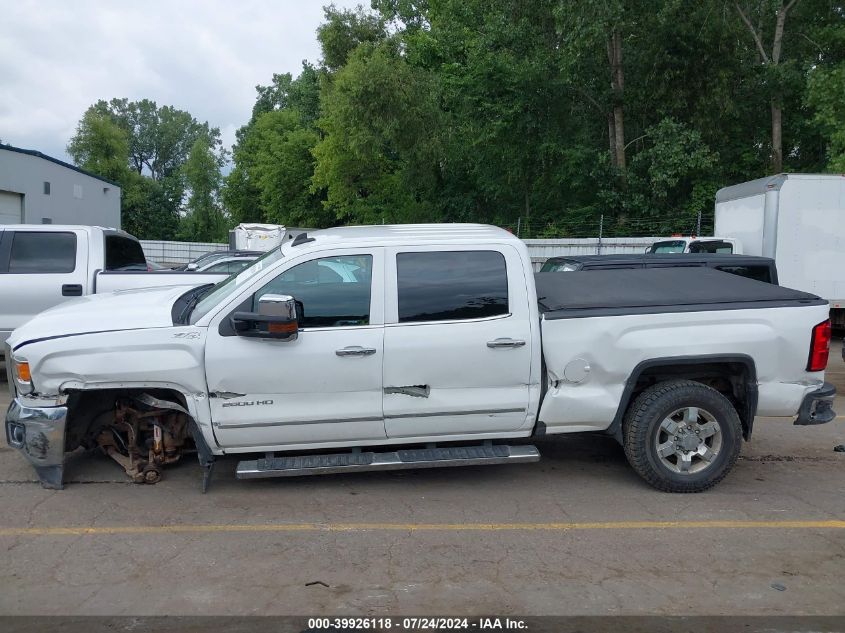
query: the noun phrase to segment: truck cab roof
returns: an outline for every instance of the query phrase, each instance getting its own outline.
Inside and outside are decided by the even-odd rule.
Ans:
[[[74,231],[82,231],[88,234],[99,232],[114,234],[118,234],[133,239],[138,239],[130,234],[120,229],[95,225],[46,224],[1,224],[0,231],[6,230],[15,231],[21,230],[49,232]]]
[[[488,225],[452,223],[454,224],[418,224],[339,227],[306,232],[298,236],[293,241],[285,243],[284,247],[299,250],[324,248],[328,246],[395,246],[413,244],[446,244],[450,243],[471,244],[484,244],[510,242],[520,242],[519,238],[504,229]]]

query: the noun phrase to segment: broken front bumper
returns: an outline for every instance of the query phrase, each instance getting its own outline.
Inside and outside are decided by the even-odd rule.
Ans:
[[[5,419],[6,436],[9,446],[18,449],[34,467],[43,487],[53,489],[62,489],[65,439],[65,431],[68,409],[62,406],[50,407],[28,407],[21,403],[19,399],[14,399],[9,407]]]

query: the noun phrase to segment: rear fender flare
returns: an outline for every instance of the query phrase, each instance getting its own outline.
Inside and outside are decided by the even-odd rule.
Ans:
[[[635,390],[641,376],[646,372],[655,368],[681,365],[693,368],[698,365],[706,365],[730,363],[743,365],[747,373],[747,378],[745,382],[745,407],[739,407],[737,412],[742,423],[744,439],[749,440],[752,432],[754,418],[756,414],[758,401],[758,390],[756,368],[755,362],[751,356],[744,354],[716,354],[708,355],[665,357],[645,360],[636,365],[626,381],[617,411],[611,424],[606,431],[622,444],[622,423],[626,412],[634,398]],[[682,374],[677,378],[685,378]]]

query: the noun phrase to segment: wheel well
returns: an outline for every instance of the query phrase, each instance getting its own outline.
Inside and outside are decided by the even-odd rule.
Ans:
[[[65,435],[65,450],[70,451],[82,445],[83,441],[92,429],[110,419],[113,415],[118,400],[146,394],[161,400],[169,400],[187,409],[187,400],[181,392],[172,389],[148,388],[124,388],[122,389],[102,389],[86,391],[73,391],[69,393],[67,405],[68,409],[68,417]]]
[[[750,439],[757,407],[757,383],[755,367],[752,358],[745,356],[736,357],[664,359],[641,363],[632,373],[626,384],[616,417],[610,429],[616,438],[621,441],[622,435],[622,420],[629,407],[644,390],[660,382],[683,379],[696,381],[711,387],[729,399],[735,408],[742,424],[743,436],[746,440]]]

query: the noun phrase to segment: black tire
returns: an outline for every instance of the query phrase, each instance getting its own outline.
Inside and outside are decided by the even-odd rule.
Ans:
[[[662,382],[643,391],[629,408],[623,422],[624,449],[627,459],[636,472],[654,488],[667,492],[692,493],[706,491],[724,478],[734,466],[740,453],[742,437],[741,422],[733,405],[724,395],[706,385],[688,380]],[[658,453],[657,443],[659,433],[667,434],[665,429],[661,430],[661,425],[670,414],[686,407],[696,407],[709,413],[718,425],[721,445],[714,458],[705,464],[705,459],[693,458],[702,470],[695,472],[675,472]],[[671,454],[669,459],[680,459]]]

